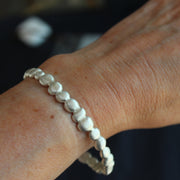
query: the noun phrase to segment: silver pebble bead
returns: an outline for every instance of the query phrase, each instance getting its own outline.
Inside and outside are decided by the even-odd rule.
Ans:
[[[88,152],[86,152],[82,154],[78,159],[79,161],[83,163],[86,162],[91,158],[92,158],[92,155]]]
[[[48,86],[49,85],[53,82],[54,82],[54,77],[50,74],[46,74],[42,76],[41,76],[39,80],[40,84],[44,86]]]
[[[80,130],[85,131],[91,131],[93,128],[94,124],[91,118],[87,116],[87,117],[79,122],[78,127]]]
[[[42,70],[38,68],[36,68],[32,69],[29,73],[29,77],[32,78],[34,77],[36,73],[42,71]]]
[[[111,173],[113,170],[113,166],[109,166],[107,167],[106,168],[106,172],[105,170],[106,174],[107,175],[111,174]]]
[[[101,158],[108,158],[108,157],[111,153],[110,148],[109,147],[105,147],[101,152],[100,150],[100,154]]]
[[[109,166],[113,161],[114,163],[114,157],[110,152],[110,155],[106,158],[105,158],[102,160],[104,165],[107,166]]]
[[[23,79],[27,78],[28,77],[29,77],[31,71],[32,71],[36,68],[32,68],[27,70],[26,71],[24,74]]]
[[[84,108],[80,108],[80,110],[74,113],[72,117],[73,121],[77,123],[78,122],[79,122],[86,117],[86,112]]]
[[[62,103],[63,102],[64,102],[70,99],[70,95],[69,94],[67,91],[63,91],[56,94],[56,99],[57,101]]]
[[[98,159],[97,159],[93,157],[91,158],[89,158],[88,161],[88,165],[90,165],[92,167],[97,165],[97,163],[99,163]]]
[[[39,71],[35,73],[34,78],[37,80],[39,80],[40,77],[46,74],[42,71]]]
[[[73,112],[73,113],[78,111],[80,108],[79,104],[75,99],[71,98],[69,100],[65,101],[64,106],[65,109],[69,112]]]
[[[99,151],[103,150],[106,146],[106,139],[104,137],[100,136],[95,142],[95,146],[96,150],[100,150]]]
[[[93,140],[97,140],[100,136],[100,130],[97,128],[93,128],[89,134],[89,137]]]
[[[55,95],[57,93],[61,92],[63,88],[61,84],[58,82],[54,82],[52,83],[51,83],[48,89],[49,94],[51,95]]]
[[[112,168],[115,164],[114,160],[112,161],[108,164],[108,166],[112,166]]]

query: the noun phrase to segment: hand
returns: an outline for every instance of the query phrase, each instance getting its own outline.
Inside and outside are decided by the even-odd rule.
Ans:
[[[102,36],[99,40],[83,49],[71,54],[56,56],[50,59],[41,66],[44,69],[48,72],[53,73],[56,77],[80,104],[88,110],[89,116],[92,116],[96,123],[106,137],[108,137],[123,130],[138,128],[151,128],[164,126],[173,124],[180,123],[180,52],[180,14],[180,2],[177,0],[151,0],[143,7],[119,23]]]
[[[180,123],[180,58],[179,48],[180,40],[180,4],[179,0],[151,0],[143,7],[116,25],[94,43],[85,48],[71,54],[52,57],[40,66],[45,72],[53,74],[55,77],[71,95],[71,96],[79,101],[80,105],[86,109],[88,116],[92,117],[95,122],[95,126],[99,128],[103,136],[108,137],[124,130],[139,128],[151,128]],[[36,82],[28,79],[13,88],[5,93],[0,98],[0,126],[3,131],[0,131],[0,176],[4,179],[52,179],[56,177],[61,173],[75,160],[85,151],[93,145],[84,134],[78,131],[70,119],[70,115],[65,112],[62,107],[57,105],[53,98],[47,95],[47,91]]]

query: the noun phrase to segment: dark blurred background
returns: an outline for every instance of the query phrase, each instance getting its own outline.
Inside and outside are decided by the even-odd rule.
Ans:
[[[108,29],[122,19],[130,14],[144,4],[146,0],[62,0],[8,0],[4,1],[0,0],[0,5],[0,56],[0,92],[2,93],[22,80],[23,73],[27,68],[36,67],[48,58],[56,54],[66,53],[70,53],[84,46],[98,38]],[[134,130],[122,132],[109,139],[108,143],[114,153],[116,164],[113,173],[108,177],[96,174],[90,170],[87,166],[83,165],[77,161],[62,174],[57,180],[72,180],[76,179],[83,180],[146,180],[180,180],[180,125],[158,129],[138,130]],[[51,27],[52,32],[43,44],[35,47],[29,45],[20,40],[17,31],[17,27],[28,18],[34,16],[36,16]]]

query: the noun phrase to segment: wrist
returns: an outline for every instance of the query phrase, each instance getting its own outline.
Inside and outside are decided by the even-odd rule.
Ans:
[[[44,71],[53,75],[59,82],[63,84],[64,88],[70,93],[72,98],[76,98],[82,107],[86,108],[87,115],[91,117],[94,121],[95,127],[98,127],[100,130],[102,135],[107,138],[121,131],[129,129],[125,116],[123,105],[120,101],[120,97],[115,96],[113,90],[109,86],[108,82],[104,79],[102,75],[103,67],[96,66],[98,61],[96,57],[92,63],[88,60],[87,60],[82,56],[80,56],[75,53],[72,54],[55,56],[46,61],[45,63],[40,66]],[[119,94],[121,91],[119,89]]]

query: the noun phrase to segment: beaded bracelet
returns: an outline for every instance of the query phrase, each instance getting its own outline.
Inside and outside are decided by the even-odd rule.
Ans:
[[[64,107],[66,111],[72,113],[72,120],[79,126],[77,126],[80,131],[88,132],[91,140],[95,141],[94,145],[96,150],[100,151],[100,157],[103,159],[100,161],[94,157],[88,152],[84,153],[79,159],[79,161],[86,164],[96,172],[101,174],[108,175],[112,172],[115,163],[114,161],[114,157],[110,150],[110,148],[106,146],[106,140],[105,138],[101,136],[100,131],[98,128],[94,128],[93,120],[90,117],[86,116],[86,112],[84,108],[80,107],[79,103],[74,99],[70,97],[70,94],[66,91],[63,90],[63,87],[59,82],[55,81],[54,77],[50,74],[45,74],[41,69],[37,68],[31,68],[26,71],[23,77],[24,79],[29,78],[33,78],[40,81],[38,82],[43,86],[48,86],[48,92],[50,95],[54,95],[57,101],[61,103],[64,103]]]

